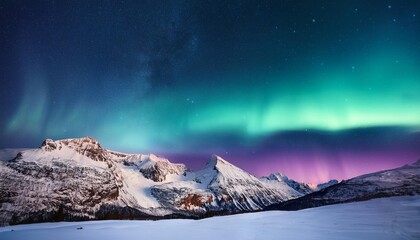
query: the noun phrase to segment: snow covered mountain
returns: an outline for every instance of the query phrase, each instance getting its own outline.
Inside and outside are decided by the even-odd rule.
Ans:
[[[287,176],[281,173],[274,173],[267,176],[261,177],[260,180],[265,182],[271,185],[276,188],[284,188],[290,190],[290,194],[294,195],[292,196],[300,197],[307,194],[312,193],[314,190],[309,185],[305,183],[301,183],[288,178]]]
[[[167,159],[150,154],[126,154],[105,149],[93,138],[86,137],[77,139],[45,140],[39,149],[28,149],[20,151],[12,160],[12,150],[3,151],[2,157],[8,157],[0,162],[0,225],[16,224],[21,223],[66,220],[113,219],[150,219],[180,217],[198,217],[210,214],[260,210],[269,205],[295,198],[303,195],[287,185],[280,186],[258,179],[217,156],[213,156],[204,169],[195,172],[189,171],[184,164],[173,164]]]
[[[304,195],[318,191],[338,183],[338,180],[331,180],[325,183],[318,184],[318,185],[302,183],[289,178],[285,175],[281,173],[274,173],[267,176],[261,177],[260,180],[265,182],[271,185],[277,189],[284,189],[289,192],[289,195],[294,196],[293,198],[304,196]]]
[[[332,204],[349,202],[360,201],[376,198],[395,196],[416,195],[420,194],[420,159],[418,161],[412,164],[403,166],[399,168],[381,171],[359,176],[327,187],[319,191],[282,203],[275,204],[268,207],[265,209],[271,209],[294,210],[320,206]]]

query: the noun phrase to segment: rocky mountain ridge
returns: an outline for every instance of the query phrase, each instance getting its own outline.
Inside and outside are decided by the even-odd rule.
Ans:
[[[114,218],[119,219],[155,219],[171,217],[198,217],[206,215],[260,210],[269,205],[289,200],[303,195],[288,184],[278,185],[282,183],[278,178],[275,184],[257,178],[219,157],[214,155],[204,169],[197,171],[189,171],[184,164],[175,164],[164,158],[151,154],[126,154],[105,149],[94,139],[90,137],[67,139],[54,141],[50,139],[45,140],[39,149],[27,149],[19,152],[13,159],[0,161],[0,225],[34,222],[73,220],[106,219]]]
[[[279,203],[266,207],[265,210],[296,210],[333,204],[360,201],[376,198],[397,196],[416,195],[420,195],[420,159],[417,162],[393,169],[385,170],[363,175],[332,185],[320,190],[290,201]]]

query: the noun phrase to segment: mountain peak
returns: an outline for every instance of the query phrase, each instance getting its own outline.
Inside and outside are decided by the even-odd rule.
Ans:
[[[213,154],[210,159],[211,160],[207,163],[207,167],[216,168],[217,166],[226,165],[230,165],[234,166],[232,164],[225,160],[221,157],[215,154]]]
[[[157,162],[169,162],[169,160],[165,158],[157,156],[158,155],[152,154],[147,154],[146,156],[146,160],[145,158],[144,161]]]
[[[187,167],[183,164],[171,163],[167,158],[159,157],[153,154],[148,154],[150,155],[145,155],[145,157],[138,166],[139,170],[143,175],[144,177],[152,180],[156,182],[162,182],[166,180],[167,175],[171,174],[175,174],[180,175],[188,171]]]
[[[91,137],[87,136],[86,137],[69,139],[57,140],[55,141],[51,139],[45,139],[40,148],[43,150],[50,152],[52,151],[61,150],[65,147],[69,148],[96,161],[105,161],[106,157],[105,150],[101,146],[97,140]]]
[[[312,192],[315,190],[316,186],[311,186],[308,184],[296,181],[292,179],[289,179],[285,174],[281,173],[273,173],[268,176],[261,177],[263,180],[276,183],[280,183],[285,184],[297,191],[299,193],[304,195]]]
[[[50,150],[54,150],[57,145],[75,146],[76,145],[88,145],[86,144],[95,145],[99,147],[101,147],[100,146],[99,142],[95,139],[89,136],[85,136],[87,137],[78,138],[74,138],[58,140],[55,141],[51,139],[48,139],[44,140],[41,146],[41,148],[47,148],[46,150],[49,148],[54,148]]]
[[[268,176],[263,178],[265,178],[269,180],[285,181],[289,179],[288,178],[285,174],[281,173],[272,173]]]
[[[229,162],[225,160],[221,157],[215,154],[213,154],[210,159],[210,161],[206,164],[205,169],[211,169],[215,170],[219,172],[223,172],[227,169],[237,169],[234,171],[238,170],[243,171],[243,170],[234,165]]]
[[[141,158],[141,162],[139,166],[141,168],[147,168],[157,165],[155,164],[166,163],[170,163],[168,159],[154,155],[155,154],[149,154],[145,155],[142,155]]]

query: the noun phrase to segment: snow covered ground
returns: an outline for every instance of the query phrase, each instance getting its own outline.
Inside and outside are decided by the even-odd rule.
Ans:
[[[420,239],[420,195],[411,197],[397,197],[378,199],[363,202],[335,205],[292,212],[276,211],[244,214],[210,218],[196,221],[192,220],[131,221],[104,221],[48,223],[12,226],[0,228],[0,240],[12,240],[25,239],[38,240],[58,239],[62,240],[123,239],[198,239],[202,240],[209,239],[304,239],[379,239],[383,240],[390,239]],[[84,229],[78,230],[79,226]]]

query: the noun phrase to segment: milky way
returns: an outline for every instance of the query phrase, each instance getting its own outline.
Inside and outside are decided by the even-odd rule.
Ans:
[[[130,1],[72,1],[67,3],[58,1],[27,2],[0,1],[0,60],[1,88],[0,147],[37,147],[46,137],[55,139],[91,136],[99,140],[104,147],[120,151],[154,153],[169,157],[173,161],[186,163],[191,168],[201,168],[213,152],[258,176],[279,171],[299,180],[311,182],[325,181],[331,178],[344,179],[360,174],[413,162],[420,156],[420,5],[418,1]]]

